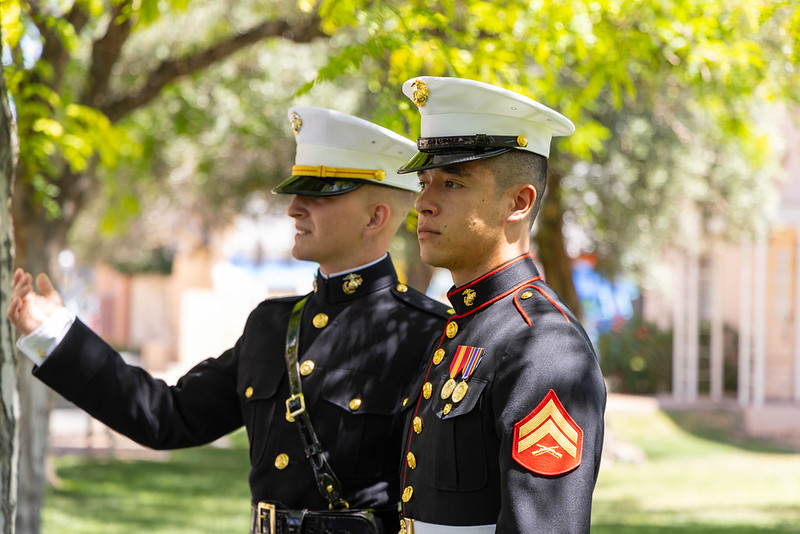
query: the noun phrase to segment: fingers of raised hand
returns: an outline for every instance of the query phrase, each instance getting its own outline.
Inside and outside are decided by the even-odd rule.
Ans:
[[[40,273],[36,278],[36,285],[37,287],[45,297],[50,297],[52,293],[55,293],[55,289],[51,281],[48,276],[44,273]]]

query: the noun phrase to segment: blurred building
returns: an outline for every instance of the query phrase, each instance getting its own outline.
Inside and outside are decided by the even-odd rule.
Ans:
[[[764,223],[756,238],[739,244],[729,243],[724,237],[700,233],[699,224],[694,223],[695,235],[688,238],[684,248],[671,250],[665,257],[669,283],[660,289],[644,292],[643,311],[645,318],[664,328],[672,327],[674,331],[672,397],[675,402],[689,405],[701,402],[725,402],[726,396],[723,385],[724,352],[733,350],[738,354],[735,362],[736,394],[727,400],[737,403],[743,416],[744,429],[749,435],[800,439],[800,131],[795,127],[786,127],[787,152],[784,162],[786,179],[776,184],[780,200],[779,212],[772,221]],[[701,328],[708,330],[710,342],[701,348]],[[687,218],[692,228],[691,213],[687,211]],[[726,335],[732,329],[736,336]]]
[[[180,248],[173,253],[170,273],[146,272],[124,274],[105,264],[96,265],[86,277],[87,285],[81,292],[85,297],[73,305],[81,318],[118,350],[134,355],[136,361],[153,373],[171,381],[205,358],[217,356],[234,344],[242,332],[249,313],[264,299],[311,291],[317,264],[292,260],[290,252],[293,221],[282,215],[259,220],[241,218],[223,232],[207,234],[200,239],[182,236]]]

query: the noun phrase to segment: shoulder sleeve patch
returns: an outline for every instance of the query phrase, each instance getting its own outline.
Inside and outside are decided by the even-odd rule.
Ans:
[[[538,406],[527,416],[515,424],[512,447],[512,457],[517,463],[536,474],[552,476],[566,473],[578,467],[581,463],[583,431],[567,413],[552,388]]]

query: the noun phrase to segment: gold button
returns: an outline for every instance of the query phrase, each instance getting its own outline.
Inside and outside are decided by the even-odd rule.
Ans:
[[[413,495],[413,487],[411,486],[407,486],[404,490],[402,496],[402,500],[406,503],[410,501]]]
[[[408,286],[402,283],[398,283],[396,287],[397,291],[403,293],[407,292],[408,290]]]
[[[274,464],[277,469],[281,470],[285,469],[288,465],[289,461],[289,456],[284,453],[280,453],[276,458]]]
[[[521,135],[517,137],[517,142],[518,146],[523,147],[527,146],[528,142],[527,138],[523,135]]]
[[[520,296],[521,299],[525,300],[530,298],[533,296],[533,292],[531,291],[524,291]]]
[[[302,362],[299,369],[301,376],[307,376],[311,374],[315,367],[315,363],[311,360],[307,360]]]
[[[254,392],[254,391],[253,387],[250,386],[246,388],[245,393],[245,397],[247,398],[251,398]]]
[[[362,404],[362,400],[358,398],[354,398],[349,402],[349,406],[352,411],[358,410],[361,406]]]
[[[402,406],[406,406],[409,400],[409,398],[404,398],[402,402]]]
[[[312,323],[317,329],[324,328],[328,323],[328,316],[324,313],[319,313],[313,317]]]
[[[456,322],[452,321],[452,322],[448,323],[446,330],[446,334],[448,338],[454,338],[458,330],[458,326]]]
[[[422,424],[422,419],[418,416],[413,419],[413,428],[415,432],[415,433],[420,434],[422,430],[423,422]]]
[[[452,404],[449,403],[444,406],[443,411],[444,415],[445,415],[449,414],[452,409]]]
[[[416,459],[414,454],[412,452],[408,452],[407,457],[407,461],[408,465],[411,469],[415,469],[417,465]]]
[[[452,308],[451,308],[447,310],[447,313],[451,315],[455,314],[455,310]]]
[[[440,348],[434,353],[433,362],[437,366],[443,359],[445,355],[445,350]]]
[[[429,399],[431,397],[432,391],[432,383],[430,382],[426,382],[423,386],[422,392],[425,399]]]

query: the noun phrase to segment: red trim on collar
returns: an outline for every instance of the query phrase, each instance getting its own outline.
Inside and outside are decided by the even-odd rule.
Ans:
[[[526,253],[501,265],[489,272],[463,286],[457,288],[447,294],[447,298],[449,299],[451,295],[470,287],[502,270],[503,270],[518,262],[531,257],[530,253]]]
[[[484,308],[503,298],[516,291],[522,287],[532,283],[533,282],[541,279],[541,276],[537,276],[537,277],[523,281],[505,292],[483,303],[477,307],[459,315],[456,315],[452,318],[463,318]]]

